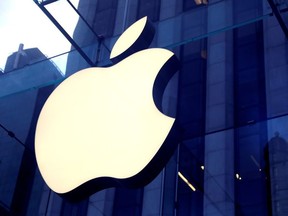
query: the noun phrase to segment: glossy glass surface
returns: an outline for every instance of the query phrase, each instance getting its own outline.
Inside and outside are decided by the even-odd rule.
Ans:
[[[73,73],[90,66],[74,47],[69,45],[67,49],[52,55],[47,59],[38,60],[12,70],[4,71],[6,65],[1,65],[4,72],[0,76],[0,204],[2,212],[12,212],[27,215],[70,215],[74,214],[87,215],[174,215],[182,216],[195,215],[285,215],[287,211],[287,185],[288,135],[287,131],[288,109],[287,42],[283,30],[272,11],[267,1],[236,1],[228,0],[192,1],[188,0],[176,1],[126,1],[105,0],[79,4],[79,11],[96,32],[104,38],[100,41],[88,33],[86,23],[78,22],[76,29],[66,29],[97,67],[111,65],[109,58],[111,48],[118,37],[127,27],[143,15],[148,15],[155,25],[156,33],[152,47],[165,47],[175,52],[181,63],[181,69],[171,82],[165,95],[164,105],[167,112],[176,113],[183,128],[183,139],[174,155],[166,167],[153,182],[144,188],[132,190],[115,188],[103,191],[78,204],[71,204],[64,201],[45,186],[36,166],[33,155],[35,126],[37,118],[45,100],[57,84]],[[287,1],[274,1],[285,24],[287,24]],[[61,1],[46,5],[53,15],[57,14],[56,7]],[[65,21],[65,14],[60,13],[56,18],[60,23]],[[88,9],[94,7],[98,16],[92,16]],[[58,43],[54,40],[44,42],[56,47]],[[36,23],[30,22],[36,33],[38,34]],[[66,8],[71,6],[65,1],[61,2]],[[174,94],[178,82],[179,94]],[[62,36],[58,31],[59,44]],[[34,43],[43,52],[47,52]]]

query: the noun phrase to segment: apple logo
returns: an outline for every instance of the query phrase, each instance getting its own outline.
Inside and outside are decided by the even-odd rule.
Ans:
[[[71,200],[79,200],[105,188],[117,186],[132,187],[143,186],[153,180],[165,165],[173,153],[179,141],[179,128],[175,119],[162,113],[161,107],[163,92],[170,78],[177,72],[179,64],[177,59],[171,51],[160,48],[148,48],[154,36],[154,30],[152,25],[145,16],[133,24],[119,37],[111,52],[110,58],[115,64],[110,67],[103,68],[99,67],[85,69],[78,72],[69,77],[60,84],[48,98],[41,111],[37,124],[35,138],[35,151],[37,163],[41,174],[48,186],[57,193]]]

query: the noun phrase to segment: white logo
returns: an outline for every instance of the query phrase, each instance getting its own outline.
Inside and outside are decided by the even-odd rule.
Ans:
[[[111,67],[103,68],[98,67],[81,70],[68,78],[59,85],[46,101],[39,117],[36,130],[35,143],[36,158],[41,173],[45,181],[52,190],[65,196],[75,198],[86,196],[98,190],[121,184],[128,187],[138,186],[152,180],[165,164],[171,155],[177,143],[176,139],[167,137],[169,133],[172,138],[171,131],[176,120],[161,113],[154,103],[153,94],[157,95],[154,82],[158,79],[165,83],[165,73],[169,78],[177,71],[177,59],[171,51],[165,49],[155,48],[141,50],[143,45],[147,48],[149,44],[143,41],[151,30],[151,26],[146,17],[141,19],[125,31],[115,44],[111,53],[111,59],[119,62]],[[152,40],[151,35],[148,43]],[[167,150],[169,156],[165,155]]]

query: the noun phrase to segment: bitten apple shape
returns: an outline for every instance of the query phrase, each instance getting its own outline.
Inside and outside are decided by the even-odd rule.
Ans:
[[[163,79],[167,70],[171,69],[170,76],[176,72],[172,63],[177,60],[173,53],[167,49],[154,48],[137,51],[129,51],[130,44],[127,49],[123,45],[118,53],[112,52],[115,58],[120,55],[127,54],[119,59],[117,64],[106,68],[95,67],[82,70],[69,77],[59,85],[46,101],[38,120],[35,138],[35,149],[37,162],[41,173],[45,181],[52,190],[60,194],[70,196],[72,193],[72,198],[82,197],[108,187],[120,185],[129,186],[140,185],[144,182],[150,181],[161,169],[165,162],[170,156],[176,144],[174,118],[164,115],[156,106],[154,102],[157,89],[155,82]],[[136,23],[144,29],[148,18],[144,18]],[[132,45],[139,40],[139,33]]]

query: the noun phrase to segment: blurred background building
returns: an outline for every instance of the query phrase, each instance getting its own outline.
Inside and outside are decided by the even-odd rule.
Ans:
[[[37,49],[26,50],[20,44],[19,51],[8,57],[5,69],[0,78],[0,215],[57,216],[75,215],[92,216],[154,216],[158,215],[173,216],[199,216],[266,215],[281,216],[288,215],[288,143],[288,84],[287,21],[288,2],[284,0],[241,0],[80,0],[78,5],[68,4],[80,16],[73,35],[65,35],[65,28],[59,27],[60,20],[54,19],[45,7],[58,1],[52,0],[44,0],[35,2],[67,38],[71,43],[71,51],[68,55],[66,71],[64,76],[53,63],[53,59],[45,59]],[[101,191],[78,203],[69,203],[50,190],[45,184],[38,171],[34,154],[34,135],[37,118],[45,100],[57,84],[66,77],[81,69],[93,66],[107,66],[113,64],[108,60],[111,48],[121,33],[129,26],[145,15],[152,21],[156,31],[151,47],[162,47],[172,50],[182,63],[178,73],[172,78],[165,91],[163,106],[164,112],[175,114],[184,129],[184,134],[175,153],[160,174],[146,187],[134,189],[112,188]]]

